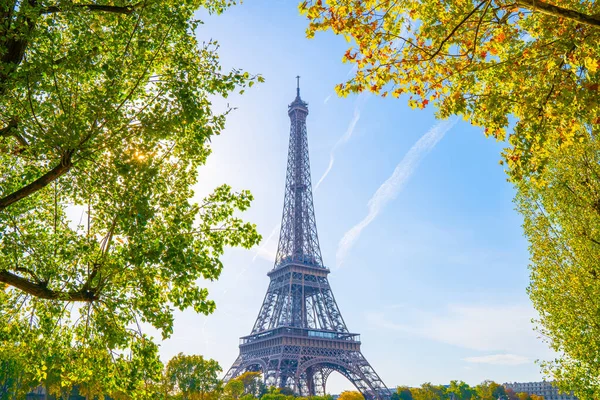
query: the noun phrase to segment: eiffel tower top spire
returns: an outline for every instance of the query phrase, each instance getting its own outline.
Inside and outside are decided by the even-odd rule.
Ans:
[[[293,102],[288,106],[288,113],[291,123],[283,213],[278,247],[274,269],[290,263],[299,263],[310,266],[324,268],[318,239],[313,201],[306,122],[306,118],[308,114],[308,104],[300,98],[299,76],[297,76],[297,95]]]
[[[305,114],[302,117],[305,125],[305,120],[308,113],[308,107],[307,109],[308,104],[301,99],[300,94],[300,89],[299,84],[300,76],[296,76],[297,82],[297,90],[296,97],[292,103],[288,107],[288,114],[292,120],[292,130],[291,135],[293,134],[294,124],[294,120],[291,114],[295,111],[299,111]],[[306,136],[306,128],[304,125],[304,131]],[[292,155],[288,152],[288,158]],[[306,152],[308,153],[308,148],[305,148]],[[310,177],[310,170],[309,172],[309,179]],[[290,151],[292,150],[290,147]]]

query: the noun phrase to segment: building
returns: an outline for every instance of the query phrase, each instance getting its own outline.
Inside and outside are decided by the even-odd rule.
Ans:
[[[545,400],[577,400],[577,397],[574,396],[572,392],[569,394],[563,393],[559,393],[558,389],[549,382],[543,381],[541,382],[530,382],[520,383],[521,382],[506,383],[502,384],[506,389],[510,389],[517,393],[521,392],[543,396]]]

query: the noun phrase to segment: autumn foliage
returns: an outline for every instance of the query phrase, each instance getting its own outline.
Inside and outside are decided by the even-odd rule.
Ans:
[[[409,105],[418,109],[434,104],[441,119],[456,114],[485,129],[485,135],[510,142],[503,155],[512,177],[517,179],[542,169],[554,152],[571,144],[587,140],[599,123],[600,20],[593,15],[598,13],[597,3],[590,0],[555,1],[552,5],[541,1],[483,0],[331,0],[326,2],[310,0],[302,3],[299,8],[310,20],[307,33],[310,38],[318,31],[330,30],[347,38],[351,43],[341,60],[357,65],[356,73],[347,81],[336,86],[341,96],[356,92],[368,91],[385,96],[407,95]]]

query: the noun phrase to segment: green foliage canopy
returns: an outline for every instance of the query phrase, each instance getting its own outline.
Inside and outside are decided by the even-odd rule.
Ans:
[[[236,399],[243,395],[248,395],[254,398],[259,398],[267,392],[267,388],[262,378],[262,373],[255,371],[247,371],[235,378],[230,380],[226,385],[224,390],[226,397]]]
[[[600,327],[597,316],[600,312],[600,271],[597,266],[600,252],[600,143],[594,139],[583,146],[571,147],[555,156],[541,176],[547,183],[543,188],[525,183],[518,186],[516,205],[524,217],[525,233],[530,242],[531,264],[531,283],[528,289],[532,301],[540,316],[539,325],[541,335],[559,355],[554,361],[543,364],[544,371],[555,378],[559,387],[566,391],[573,390],[580,399],[600,398]]]
[[[202,400],[209,398],[217,399],[217,396],[221,391],[222,382],[218,379],[218,375],[222,370],[219,364],[212,359],[206,360],[201,355],[185,355],[180,353],[168,362],[165,373],[167,381],[175,391],[181,393],[184,400],[192,398]]]
[[[131,1],[7,0],[0,4],[0,223],[0,352],[10,348],[24,360],[19,366],[33,384],[44,383],[56,394],[77,384],[86,395],[127,393],[132,396],[147,396],[145,381],[155,379],[161,369],[156,346],[140,327],[151,324],[165,338],[172,334],[174,309],[191,308],[206,315],[216,308],[205,289],[198,286],[199,279],[217,279],[223,267],[219,259],[227,245],[250,247],[260,240],[254,226],[235,216],[236,210],[245,210],[253,197],[246,191],[236,193],[224,184],[198,204],[191,202],[198,169],[210,154],[209,139],[223,130],[226,113],[213,113],[211,101],[261,79],[241,71],[221,72],[215,41],[198,43],[193,32],[200,22],[192,18],[195,10],[202,6],[212,13],[221,13],[230,3],[223,0],[153,0]]]
[[[444,400],[447,398],[446,394],[446,390],[444,386],[440,385],[433,385],[427,382],[422,384],[420,388],[411,388],[410,390],[413,400]]]
[[[450,384],[447,390],[447,393],[452,394],[456,400],[469,400],[475,397],[476,393],[475,389],[470,387],[466,382],[453,380]]]
[[[409,387],[405,386],[400,386],[396,388],[396,392],[392,394],[391,399],[392,400],[413,400],[412,395],[412,394]]]
[[[244,393],[244,383],[240,380],[236,379],[232,379],[225,385],[224,390],[224,398],[227,399],[238,400]]]
[[[497,383],[490,380],[485,380],[480,384],[475,387],[475,392],[478,398],[482,400],[495,400],[502,397],[506,395],[505,390],[503,386]]]
[[[338,399],[339,400],[364,400],[364,396],[359,392],[355,391],[343,391],[340,395]]]

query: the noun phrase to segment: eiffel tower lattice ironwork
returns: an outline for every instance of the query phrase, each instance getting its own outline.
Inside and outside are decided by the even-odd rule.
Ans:
[[[360,335],[348,331],[335,300],[327,276],[330,271],[324,266],[319,245],[313,203],[306,124],[308,104],[301,99],[298,83],[297,96],[288,109],[291,125],[283,214],[278,248],[274,268],[268,273],[270,284],[251,334],[240,339],[240,354],[224,378],[226,382],[246,371],[261,371],[267,386],[288,387],[301,396],[325,394],[327,379],[332,372],[337,371],[351,381],[367,400],[376,399],[380,400],[389,398],[389,391],[360,351]]]

